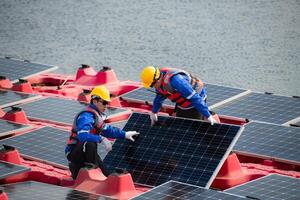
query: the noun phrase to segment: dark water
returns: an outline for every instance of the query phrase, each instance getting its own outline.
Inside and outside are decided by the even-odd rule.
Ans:
[[[120,80],[139,80],[139,73],[144,66],[148,65],[171,66],[181,67],[196,74],[206,82],[250,89],[257,91],[266,91],[286,95],[300,95],[300,0],[214,0],[159,0],[155,1],[131,0],[109,0],[105,1],[95,0],[86,1],[82,0],[57,0],[53,1],[43,0],[0,0],[0,56],[9,56],[60,66],[58,72],[70,74],[75,72],[80,63],[85,63],[94,66],[113,66]]]

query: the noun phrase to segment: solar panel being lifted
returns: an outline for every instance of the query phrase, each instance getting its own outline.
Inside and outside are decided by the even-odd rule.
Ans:
[[[216,107],[214,105],[220,104],[225,101],[226,102],[244,95],[248,93],[248,91],[246,90],[241,89],[222,86],[210,84],[205,84],[205,86],[207,93],[207,102],[209,106],[214,107]],[[139,88],[121,96],[122,99],[129,101],[152,105],[154,99],[156,94],[154,89],[153,88],[147,89],[143,88]],[[164,106],[173,108],[175,104],[168,99],[166,99],[163,104]]]
[[[14,175],[25,172],[30,170],[31,169],[22,166],[13,164],[11,163],[5,162],[0,160],[0,179],[1,179]]]
[[[99,200],[97,199],[105,200],[112,199],[107,197],[99,195],[89,193],[76,190],[66,187],[62,187],[50,184],[47,184],[39,182],[31,181],[26,181],[28,182],[14,183],[15,184],[1,185],[0,188],[6,193],[7,193],[9,199],[12,200],[32,200],[36,199],[59,200]]]
[[[31,76],[41,73],[54,70],[58,68],[57,67],[35,63],[27,62],[19,60],[3,58],[0,58],[0,76],[3,76],[9,79],[10,81],[15,82],[19,79],[25,79]]]
[[[294,200],[299,199],[300,195],[300,179],[281,175],[272,174],[246,183],[226,190],[225,191],[232,194],[240,195],[248,197],[252,199],[261,199],[268,200],[266,199],[275,200],[280,200],[285,199]]]
[[[233,200],[245,199],[246,198],[235,195],[223,192],[207,189],[193,185],[183,183],[175,181],[168,181],[168,182],[161,185],[152,189],[141,195],[134,198],[132,199],[135,200],[160,200],[185,199],[183,200],[199,199],[220,200],[220,199]]]
[[[140,132],[135,142],[119,140],[116,141],[111,152],[109,152],[103,162],[111,169],[118,168],[125,169],[131,173],[135,182],[143,185],[156,186],[170,180],[180,181],[204,187],[209,187],[217,173],[233,146],[240,134],[243,128],[237,126],[233,126],[222,124],[216,124],[212,127],[208,122],[179,118],[167,117],[159,116],[159,124],[151,127],[150,122],[149,115],[140,113],[133,113],[129,119],[123,130],[127,131],[134,130]]]
[[[68,167],[68,162],[64,154],[64,150],[67,140],[69,136],[69,132],[64,130],[57,129],[49,127],[46,127],[39,129],[20,135],[15,136],[0,141],[0,144],[3,144],[15,147],[23,156],[29,158],[46,162],[64,168]],[[107,153],[103,145],[99,143],[98,148],[98,153],[103,160]]]
[[[272,124],[263,123],[255,122],[251,122],[245,126],[245,129],[234,147],[234,151],[236,151],[242,154],[251,155],[255,155],[259,157],[265,157],[274,159],[279,161],[283,161],[292,163],[296,163],[300,164],[300,133],[299,128],[294,127],[290,127]]]
[[[282,96],[258,93],[251,93],[245,96],[226,104],[220,106],[214,109],[215,112],[222,115],[233,116],[237,117],[242,118],[259,121],[280,124],[282,124],[298,117],[300,112],[300,98],[297,98]]]
[[[32,119],[39,119],[63,124],[72,125],[74,118],[78,113],[86,108],[86,104],[75,100],[71,100],[54,98],[46,98],[39,100],[21,105],[20,106],[25,112],[27,116]],[[116,114],[119,114],[123,112],[128,112],[128,110],[119,108],[107,107],[105,113],[109,118]]]
[[[31,101],[32,100],[40,97],[40,96],[32,94],[28,94],[24,93],[11,91],[7,90],[1,90],[0,88],[0,108],[3,108],[18,104],[19,103],[23,103],[27,101]]]
[[[25,130],[29,128],[30,128],[30,126],[21,124],[14,123],[9,121],[3,120],[0,119],[0,137],[5,136],[18,132]]]

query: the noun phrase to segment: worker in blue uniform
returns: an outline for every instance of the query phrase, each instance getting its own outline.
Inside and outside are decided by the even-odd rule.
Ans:
[[[125,138],[134,141],[133,136],[140,134],[135,131],[124,131],[107,124],[104,122],[105,116],[104,112],[109,101],[111,101],[109,91],[103,86],[97,86],[92,90],[91,95],[91,99],[90,103],[85,110],[78,113],[74,120],[70,136],[68,140],[66,145],[65,152],[67,158],[69,162],[69,168],[71,172],[73,179],[77,179],[76,178],[80,169],[88,163],[99,167],[104,175],[108,177],[109,173],[105,167],[97,151],[97,147],[98,143],[102,143],[107,151],[112,151],[112,143],[106,138]]]
[[[143,84],[144,88],[154,87],[156,91],[156,95],[153,101],[152,111],[150,115],[151,122],[152,126],[158,119],[157,114],[162,106],[164,100],[167,98],[176,104],[175,108],[176,116],[180,117],[198,119],[206,119],[213,125],[216,121],[210,112],[206,103],[206,99],[207,97],[203,82],[198,78],[193,76],[189,73],[183,70],[172,68],[164,68],[160,69],[157,67],[151,66],[147,66],[142,70],[140,77]]]

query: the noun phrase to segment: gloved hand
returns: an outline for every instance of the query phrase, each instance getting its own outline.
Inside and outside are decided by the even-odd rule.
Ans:
[[[102,142],[105,147],[105,150],[108,152],[112,150],[112,144],[108,139],[103,137]]]
[[[210,125],[214,125],[215,122],[216,124],[216,121],[211,114],[208,118],[208,121],[212,124]]]
[[[130,140],[134,142],[134,140],[133,136],[140,134],[139,133],[135,131],[127,131],[125,134],[125,138]]]
[[[151,126],[152,126],[158,121],[158,117],[156,113],[151,112],[150,114]]]

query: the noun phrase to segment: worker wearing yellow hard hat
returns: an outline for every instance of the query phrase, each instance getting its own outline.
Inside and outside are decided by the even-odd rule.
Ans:
[[[97,149],[98,142],[104,144],[106,150],[108,151],[112,150],[112,143],[106,138],[125,138],[134,141],[133,136],[140,134],[135,131],[128,131],[126,132],[105,123],[104,118],[105,114],[104,113],[106,107],[111,100],[110,97],[110,93],[105,86],[96,86],[91,92],[91,99],[90,103],[85,110],[82,111],[77,114],[74,120],[70,136],[65,149],[65,153],[69,162],[69,168],[71,172],[73,180],[74,178],[75,180],[81,167],[84,167],[85,163],[91,163],[99,167],[104,175],[107,176],[111,173],[105,168],[101,159],[98,154]]]
[[[181,117],[197,119],[202,119],[206,118],[213,125],[216,121],[210,112],[206,103],[206,97],[207,97],[203,82],[198,78],[183,70],[178,69],[174,68],[160,68],[153,66],[147,66],[141,71],[140,77],[144,87],[147,88],[151,87],[155,88],[156,94],[153,103],[152,111],[150,115],[152,125],[157,121],[157,113],[160,109],[162,105],[164,100],[167,98],[176,104],[175,108],[176,116]]]

